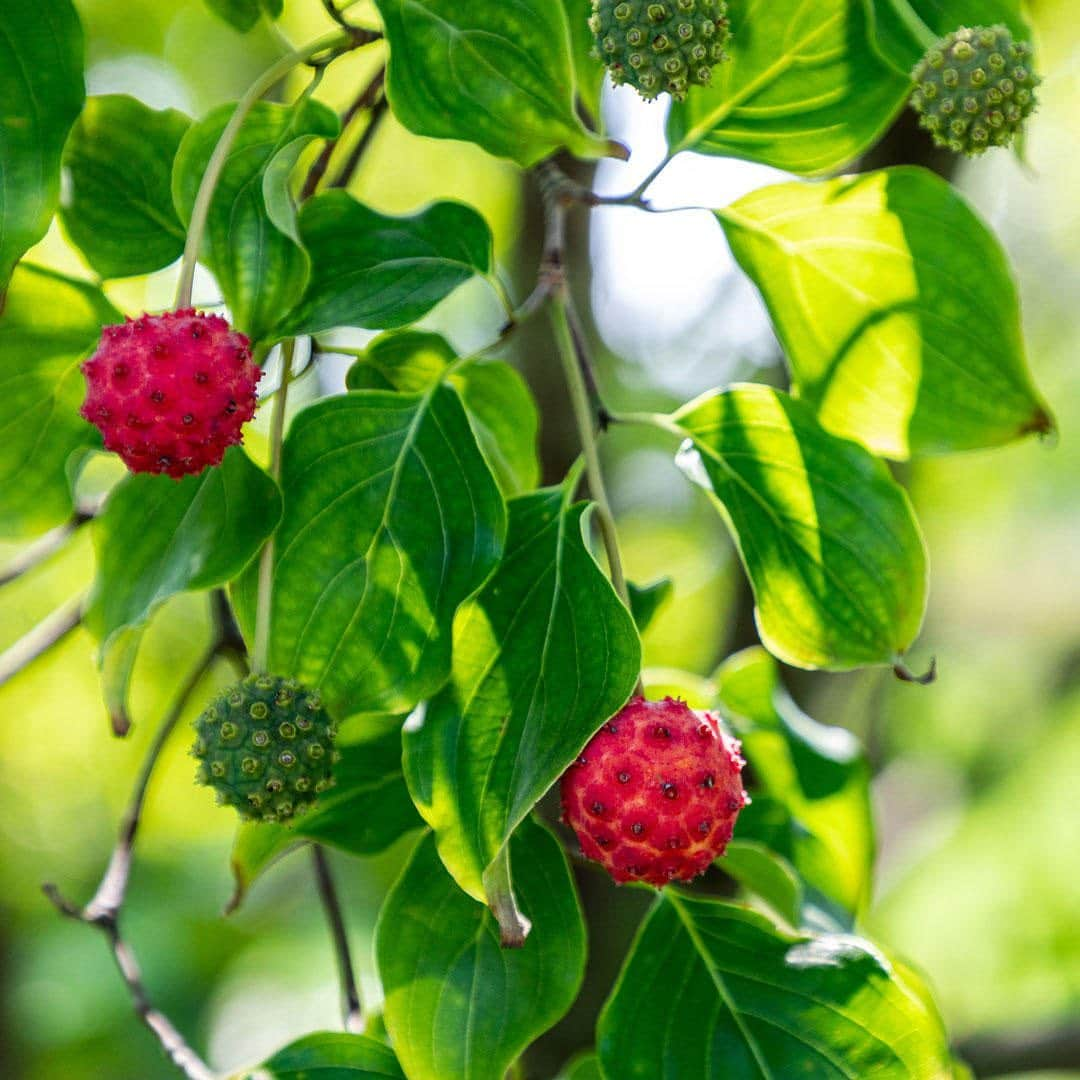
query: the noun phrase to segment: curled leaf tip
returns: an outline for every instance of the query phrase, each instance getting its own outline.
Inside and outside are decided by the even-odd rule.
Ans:
[[[913,672],[901,661],[897,660],[893,666],[894,675],[901,681],[923,686],[929,685],[936,681],[937,673],[937,664],[936,657],[931,659],[928,670],[921,675]]]
[[[625,144],[613,139],[606,140],[607,149],[606,156],[623,161],[628,161],[630,158],[630,150]]]
[[[110,711],[110,725],[114,736],[121,738],[127,736],[131,729],[132,725],[131,719],[125,708],[121,706]]]

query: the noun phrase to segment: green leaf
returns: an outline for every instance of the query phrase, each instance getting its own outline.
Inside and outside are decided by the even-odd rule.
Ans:
[[[648,1080],[757,1078],[781,1080],[799,1075],[820,1078],[873,1077],[877,1080],[944,1080],[952,1074],[948,1044],[940,1018],[874,946],[851,935],[793,933],[776,927],[762,915],[733,904],[686,895],[668,887],[656,903],[639,933],[598,1025],[598,1049],[605,1076]]]
[[[294,107],[259,101],[245,120],[229,154],[211,205],[201,257],[216,277],[236,326],[255,340],[263,340],[302,295],[310,270],[308,256],[291,233],[290,223],[282,219],[281,205],[288,202],[283,190],[291,169],[305,145],[313,138],[334,136],[339,128],[336,115],[324,105],[304,97]],[[186,225],[190,217],[203,174],[219,139],[234,110],[232,103],[218,107],[192,126],[182,141],[175,161],[172,185],[174,202]]]
[[[58,204],[61,154],[69,131],[84,103],[83,64],[84,45],[81,24],[70,0],[29,0],[0,4],[0,227],[0,307],[15,264],[27,250],[45,235]]]
[[[574,112],[574,82],[570,34],[562,4],[548,0],[475,0],[465,5],[456,0],[376,0],[390,47],[387,93],[396,118],[410,131],[422,135],[471,141],[497,156],[510,158],[526,168],[562,148],[587,160],[611,153],[610,143],[585,129]]]
[[[172,201],[171,183],[173,162],[182,139],[192,121],[177,110],[154,111],[128,95],[92,96],[71,133],[63,157],[70,183],[59,216],[69,239],[80,249],[91,267],[105,279],[150,273],[175,261],[183,252],[185,232]]]
[[[281,517],[281,496],[273,480],[253,463],[240,447],[228,449],[221,466],[178,481],[163,476],[129,475],[113,490],[101,516],[93,523],[97,568],[83,623],[101,642],[99,661],[106,673],[110,713],[121,716],[136,645],[131,632],[141,633],[157,607],[179,592],[212,588],[226,583],[246,568]]]
[[[751,893],[765,901],[780,918],[793,928],[800,927],[802,920],[803,886],[795,870],[789,862],[766,845],[755,840],[734,839],[729,843],[719,864],[720,868]]]
[[[576,1056],[560,1073],[558,1080],[604,1080],[600,1067],[599,1060],[592,1051]]]
[[[570,28],[572,55],[578,99],[593,122],[600,118],[601,93],[605,74],[605,66],[592,54],[595,47],[594,36],[588,24],[593,5],[592,0],[562,0]]]
[[[340,730],[336,745],[341,757],[334,768],[335,787],[320,797],[312,810],[297,822],[296,831],[304,836],[358,855],[370,855],[383,851],[402,836],[424,825],[410,797],[402,771],[401,718],[391,718],[389,725],[382,717],[376,722],[350,721]]]
[[[284,446],[282,477],[286,510],[275,541],[269,668],[321,689],[331,712],[340,719],[360,712],[405,713],[444,684],[450,667],[450,626],[458,605],[484,582],[500,558],[506,513],[494,479],[474,439],[460,398],[452,388],[440,384],[422,395],[367,390],[321,401],[297,414]],[[236,591],[237,608],[246,627],[253,624],[257,574],[250,572]]]
[[[885,466],[857,444],[831,435],[820,426],[809,406],[765,385],[744,384],[704,395],[674,414],[673,430],[689,436],[676,459],[685,473],[709,492],[726,519],[751,582],[756,600],[755,617],[762,641],[775,656],[797,667],[844,670],[863,665],[895,663],[919,633],[926,601],[926,558],[922,538],[906,494],[894,481]]]
[[[547,489],[511,501],[506,552],[498,569],[478,596],[462,607],[454,624],[453,669],[450,683],[428,705],[422,726],[405,734],[405,774],[417,808],[437,833],[440,856],[461,887],[473,897],[496,902],[487,873],[516,827],[574,759],[594,732],[629,699],[640,670],[640,646],[634,623],[586,546],[582,527],[587,504],[568,505],[569,486]]]
[[[73,511],[68,465],[74,451],[101,444],[97,432],[78,415],[86,390],[78,365],[96,346],[103,325],[123,322],[123,317],[96,287],[25,263],[17,268],[0,311],[0,537],[23,538],[39,534],[64,521]]]
[[[690,150],[760,162],[800,174],[814,175],[833,170],[853,160],[879,138],[903,105],[911,88],[910,80],[881,61],[871,49],[863,0],[775,0],[767,4],[739,4],[729,6],[733,37],[729,50],[731,59],[715,67],[710,87],[695,88],[685,102],[673,104],[667,125],[671,152]]]
[[[223,20],[237,30],[244,33],[254,28],[264,13],[274,20],[282,14],[284,0],[206,0],[207,6]]]
[[[632,582],[627,582],[631,609],[638,631],[643,634],[655,616],[671,597],[673,592],[672,578],[664,577],[653,582],[646,586],[638,586]]]
[[[392,1050],[384,1044],[366,1035],[325,1032],[306,1036],[277,1052],[256,1071],[242,1073],[243,1080],[404,1080],[404,1074]]]
[[[1033,33],[1023,13],[1020,0],[865,0],[871,23],[872,37],[878,52],[902,74],[908,75],[927,50],[926,37],[939,38],[963,26],[987,26],[1002,24],[1010,29],[1017,40],[1029,41]]]
[[[534,928],[522,949],[501,949],[498,928],[488,911],[461,892],[441,864],[430,834],[421,842],[384,905],[376,928],[376,956],[386,999],[384,1017],[409,1080],[502,1080],[519,1053],[566,1012],[577,995],[584,971],[586,943],[583,920],[569,869],[556,838],[542,826],[526,818],[511,842],[519,900]]]
[[[304,842],[303,838],[287,827],[273,823],[240,821],[235,834],[230,862],[234,883],[234,891],[225,908],[225,914],[231,914],[240,907],[254,882],[270,867]]]
[[[343,191],[329,191],[304,203],[298,221],[301,238],[312,260],[312,276],[301,302],[285,320],[281,335],[314,334],[345,325],[375,329],[397,328],[416,321],[476,274],[486,275],[491,268],[492,238],[487,222],[472,208],[457,202],[439,202],[410,217],[387,217],[365,206]]]
[[[870,770],[857,739],[845,729],[823,725],[804,714],[783,688],[776,663],[762,648],[752,647],[730,657],[717,671],[719,707],[740,739],[754,779],[753,802],[740,817],[736,830],[738,839],[759,839],[791,861],[810,886],[854,916],[869,901],[874,851],[873,825],[869,789]]]
[[[374,340],[346,375],[349,389],[380,388],[409,392],[423,391],[445,376],[461,396],[478,441],[506,498],[533,490],[539,481],[538,447],[539,413],[531,393],[523,377],[505,362],[477,359],[457,364],[447,376],[447,367],[458,359],[452,347],[438,334],[414,331],[386,334]]]
[[[736,258],[761,290],[790,363],[799,396],[816,408],[821,423],[833,433],[856,439],[877,453],[900,460],[914,454],[996,446],[1053,426],[1027,370],[1016,287],[999,242],[950,184],[924,169],[902,167],[815,185],[792,183],[763,188],[718,213]]]

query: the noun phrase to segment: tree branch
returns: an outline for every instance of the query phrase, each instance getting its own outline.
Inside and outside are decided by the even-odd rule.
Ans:
[[[364,1025],[362,1003],[355,976],[344,918],[326,853],[320,844],[312,844],[312,851],[315,874],[319,894],[330,929],[341,983],[344,1029],[351,1033],[362,1033]]]
[[[328,188],[344,189],[348,187],[372,141],[388,111],[388,102],[385,96],[379,96],[385,79],[385,69],[382,69],[374,85],[374,92],[369,106],[371,114],[369,122],[350,154],[335,178],[328,184]]]
[[[17,579],[44,562],[64,547],[67,542],[83,524],[93,519],[97,512],[97,507],[78,508],[75,514],[66,522],[44,534],[26,547],[0,572],[0,587]]]
[[[958,1055],[970,1066],[977,1077],[993,1077],[1021,1073],[1064,1070],[1080,1068],[1080,1024],[1046,1029],[1024,1030],[992,1035],[977,1035],[961,1043],[957,1048]]]
[[[79,596],[70,599],[53,611],[25,635],[0,655],[0,687],[55,646],[82,622],[84,597]]]

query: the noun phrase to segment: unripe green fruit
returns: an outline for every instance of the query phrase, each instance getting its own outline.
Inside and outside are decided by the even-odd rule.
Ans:
[[[1031,68],[1031,46],[1025,42],[1015,42],[1005,26],[961,28],[945,36],[925,54],[911,74],[916,85],[911,98],[911,104],[920,117],[920,125],[930,132],[935,144],[975,157],[992,146],[1008,146],[1036,107],[1035,88],[1041,81]]]
[[[730,37],[725,0],[593,0],[593,13],[588,21],[596,42],[593,54],[607,66],[616,85],[629,84],[646,100],[653,100],[664,90],[680,101],[685,99],[689,86],[709,84],[713,66],[726,59],[725,46]]]
[[[234,806],[245,819],[284,823],[308,809],[322,792],[333,786],[332,769],[339,755],[332,747],[336,731],[317,693],[305,689],[293,680],[267,675],[250,675],[213,701],[195,723],[197,737],[191,753],[198,759],[197,781],[214,789],[220,803]]]

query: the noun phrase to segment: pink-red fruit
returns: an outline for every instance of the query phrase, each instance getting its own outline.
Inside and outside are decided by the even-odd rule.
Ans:
[[[206,467],[220,464],[226,448],[241,442],[241,427],[255,415],[256,387],[262,372],[252,359],[249,338],[231,329],[223,318],[185,309],[105,327],[97,350],[81,367],[89,389],[80,414],[102,432],[105,448],[118,453],[130,470],[137,473],[165,473],[176,478],[200,473]]]
[[[724,733],[712,713],[695,711],[683,702],[669,698],[654,703],[636,696],[595,735],[561,780],[563,818],[576,832],[584,855],[602,864],[618,883],[638,880],[661,886],[673,880],[689,880],[704,872],[728,845],[739,812],[749,800],[742,786],[740,744]]]

